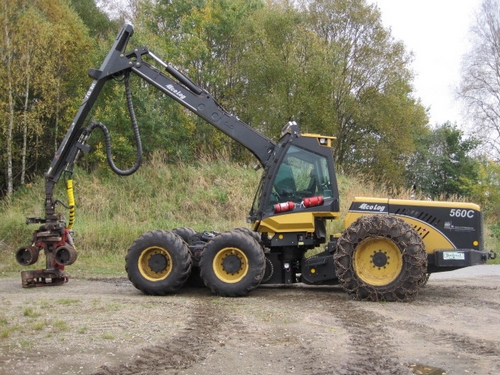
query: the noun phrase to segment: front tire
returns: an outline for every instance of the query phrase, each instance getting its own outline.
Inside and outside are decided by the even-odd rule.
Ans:
[[[264,252],[258,242],[250,235],[238,230],[221,233],[208,242],[203,251],[200,261],[200,274],[206,286],[210,288],[212,292],[221,296],[230,297],[237,297],[246,295],[260,284],[264,275],[266,265]]]
[[[362,216],[347,228],[339,239],[337,245],[337,250],[334,256],[334,261],[337,275],[340,283],[348,294],[359,300],[380,301],[409,301],[414,299],[425,280],[427,271],[427,254],[421,237],[409,224],[398,218],[386,215]]]
[[[168,231],[158,230],[146,232],[133,242],[128,251],[126,258],[126,269],[129,279],[136,288],[149,295],[165,295],[176,291],[182,287],[190,275],[191,267],[191,258],[189,250],[187,246],[180,236]]]

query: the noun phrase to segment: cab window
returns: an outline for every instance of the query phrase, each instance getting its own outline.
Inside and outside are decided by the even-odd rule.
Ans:
[[[331,197],[332,193],[330,186],[330,179],[327,160],[325,157],[300,148],[295,146],[290,146],[276,174],[273,184],[273,190],[270,204],[288,201],[299,203],[306,197],[321,196],[325,198]]]

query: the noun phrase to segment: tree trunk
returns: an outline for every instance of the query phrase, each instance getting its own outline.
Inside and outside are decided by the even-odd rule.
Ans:
[[[6,61],[8,101],[8,112],[6,138],[7,174],[7,196],[10,196],[13,192],[13,177],[12,154],[12,148],[14,120],[14,104],[12,68],[12,56],[10,35],[7,20],[4,25],[5,40],[6,46],[5,57],[6,55]],[[7,3],[3,4],[7,8]],[[7,9],[5,11],[7,14]]]
[[[59,117],[60,104],[61,92],[61,82],[59,78],[57,80],[57,92],[56,99],[55,120],[54,141],[54,153],[56,153],[58,148],[58,137]]]
[[[27,147],[28,123],[28,115],[30,80],[30,70],[28,69],[27,71],[25,93],[25,99],[23,113],[24,111],[23,118],[23,139],[22,154],[21,175],[21,179],[20,184],[23,185],[25,184],[26,169]],[[27,56],[27,67],[29,67],[30,58]]]

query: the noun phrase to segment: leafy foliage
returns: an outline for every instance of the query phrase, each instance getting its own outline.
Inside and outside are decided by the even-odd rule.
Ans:
[[[470,195],[472,200],[480,204],[490,217],[500,221],[500,166],[499,164],[484,157],[476,158],[477,162],[477,177],[478,175],[477,183],[470,185]]]
[[[455,196],[462,197],[471,195],[479,181],[480,162],[469,154],[478,146],[479,141],[473,137],[464,138],[463,132],[450,124],[446,123],[437,128],[420,135],[416,153],[409,162],[408,180],[414,183],[417,189],[433,198],[443,196],[448,197]]]
[[[0,139],[4,152],[0,156],[0,162],[8,174],[0,177],[1,189],[11,193],[12,188],[27,181],[23,176],[41,172],[38,168],[45,168],[47,162],[51,159],[65,129],[64,123],[69,124],[70,117],[75,108],[75,97],[81,97],[82,67],[88,64],[88,55],[80,52],[88,50],[91,44],[82,22],[65,1],[53,0],[38,1],[8,0],[0,16],[3,27],[0,43],[2,58],[6,63],[0,65],[0,115],[3,120],[0,126],[9,135],[4,139]]]
[[[310,3],[309,11],[316,34],[326,42],[328,64],[332,70],[326,76],[329,87],[329,97],[328,110],[332,115],[329,125],[323,125],[338,137],[335,155],[339,169],[348,172],[354,170],[363,175],[380,182],[384,181],[399,185],[403,182],[405,161],[412,152],[415,132],[425,129],[427,122],[427,117],[421,105],[412,98],[410,84],[412,76],[408,66],[411,60],[401,43],[394,41],[389,32],[382,25],[378,9],[373,6],[367,6],[364,0],[351,1],[347,0],[338,1],[318,0]]]
[[[356,175],[374,183],[398,188],[415,184],[427,195],[466,195],[491,207],[497,188],[489,178],[496,165],[470,156],[479,143],[473,138],[464,139],[460,131],[449,124],[434,130],[429,128],[426,111],[414,95],[412,87],[411,56],[382,24],[379,9],[363,0],[264,1],[260,0],[135,0],[131,20],[135,26],[135,34],[129,47],[145,45],[158,56],[177,67],[198,85],[213,94],[223,106],[269,137],[276,139],[285,123],[291,118],[298,122],[303,132],[320,133],[337,136],[333,152],[340,173]],[[8,173],[0,177],[2,191],[11,192],[7,184],[24,185],[33,176],[43,172],[69,125],[89,81],[84,72],[90,67],[99,66],[113,41],[119,26],[99,9],[93,0],[72,1],[54,0],[6,0],[0,17],[4,26],[0,41],[3,62],[0,66],[0,105],[2,133],[0,163]],[[230,157],[232,161],[250,162],[252,155],[219,131],[139,79],[132,77],[132,91],[145,154],[149,157],[159,150],[168,162],[192,162],[200,158]],[[105,88],[90,116],[107,125],[111,131],[114,154],[118,165],[126,168],[135,158],[133,135],[120,82],[110,82]],[[80,160],[90,172],[105,163],[101,136],[92,135],[93,152]]]
[[[101,11],[96,5],[95,0],[70,0],[71,7],[72,7],[86,26],[91,37],[96,38],[103,38],[116,33],[116,29],[121,26],[116,22],[111,21],[106,14]]]

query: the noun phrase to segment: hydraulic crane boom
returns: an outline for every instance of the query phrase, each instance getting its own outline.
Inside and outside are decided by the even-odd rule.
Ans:
[[[210,94],[195,84],[178,70],[160,59],[145,47],[135,48],[132,52],[125,53],[124,51],[133,33],[133,26],[125,25],[117,37],[111,49],[99,70],[90,69],[88,73],[94,80],[86,94],[82,104],[56,154],[45,176],[48,182],[57,182],[61,174],[68,166],[73,164],[78,152],[83,149],[83,145],[78,142],[82,131],[82,126],[101,91],[107,81],[130,72],[134,73],[214,126],[241,144],[254,154],[261,164],[265,165],[275,146],[275,143],[233,115],[224,110]],[[170,77],[143,60],[143,56],[149,56],[163,67],[174,79]]]

